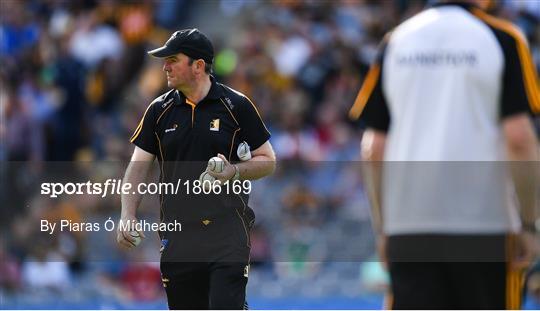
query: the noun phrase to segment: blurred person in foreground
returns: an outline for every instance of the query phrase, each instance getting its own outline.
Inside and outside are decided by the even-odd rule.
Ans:
[[[223,188],[225,182],[257,179],[271,174],[275,167],[275,156],[269,140],[270,135],[253,103],[244,95],[218,82],[210,74],[214,56],[214,49],[209,39],[197,29],[185,29],[174,33],[164,46],[148,52],[152,56],[164,59],[163,69],[167,76],[168,85],[172,89],[154,100],[148,107],[131,140],[136,146],[123,181],[138,184],[145,181],[153,161],[157,156],[161,172],[160,182],[196,181],[211,157],[219,156],[224,163],[223,172],[210,174],[222,183],[221,194],[217,194],[214,186],[211,193],[196,195],[194,187],[186,191],[184,183],[177,194],[161,194],[161,223],[182,222],[181,231],[160,231],[161,247],[161,271],[163,284],[166,290],[169,309],[242,309],[246,308],[245,293],[249,270],[250,247],[249,232],[254,222],[254,213],[247,205],[249,196],[246,192],[239,193]],[[136,221],[136,210],[141,200],[141,194],[122,195],[122,221]],[[251,159],[241,162],[236,150],[244,140],[251,148]],[[127,247],[133,247],[135,241],[128,232],[118,230],[117,242]]]
[[[390,308],[402,309],[520,309],[523,271],[537,253],[535,237],[538,206],[538,141],[532,125],[530,113],[540,113],[540,96],[537,77],[526,40],[518,28],[508,22],[484,13],[489,1],[441,1],[401,24],[384,38],[377,59],[370,69],[350,113],[351,119],[361,118],[368,126],[362,138],[362,158],[368,162],[365,168],[381,259],[386,263],[391,279]]]

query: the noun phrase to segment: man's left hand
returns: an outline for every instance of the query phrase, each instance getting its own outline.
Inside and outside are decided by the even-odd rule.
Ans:
[[[217,180],[218,180],[222,183],[229,180],[233,178],[236,172],[236,171],[235,167],[231,164],[229,162],[224,155],[220,154],[216,155],[224,161],[224,167],[222,172],[218,173],[211,171],[207,172]]]

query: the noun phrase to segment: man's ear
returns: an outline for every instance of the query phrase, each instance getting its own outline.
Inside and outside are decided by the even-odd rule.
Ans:
[[[197,69],[200,70],[204,71],[205,65],[205,64],[204,60],[200,59],[199,58],[196,62]]]

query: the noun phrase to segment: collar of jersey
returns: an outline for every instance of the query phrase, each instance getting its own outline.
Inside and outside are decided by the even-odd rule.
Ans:
[[[223,96],[223,92],[222,87],[219,86],[214,76],[210,74],[211,86],[211,87],[206,97],[201,100],[200,102],[204,101],[208,99],[212,100],[216,100],[222,97]],[[179,98],[179,100],[175,102],[177,106],[186,102],[186,97],[183,93],[178,90],[176,90],[176,94]]]

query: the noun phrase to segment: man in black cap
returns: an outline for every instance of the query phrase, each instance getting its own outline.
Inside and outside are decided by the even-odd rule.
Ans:
[[[166,289],[169,309],[245,309],[245,291],[249,269],[249,252],[250,248],[249,231],[254,222],[254,212],[247,206],[249,190],[246,182],[272,174],[275,167],[275,156],[269,140],[270,135],[255,106],[245,95],[217,82],[210,74],[214,53],[212,44],[206,36],[197,29],[188,29],[175,32],[163,47],[147,52],[152,56],[165,59],[163,69],[166,73],[168,84],[172,89],[154,100],[148,107],[141,121],[130,140],[136,146],[124,178],[125,183],[138,184],[145,181],[153,160],[157,157],[161,171],[160,181],[182,185],[176,194],[161,194],[160,223],[182,222],[182,231],[160,231],[161,245],[161,268],[163,284]],[[222,182],[221,188],[213,188],[208,195],[197,190],[196,181],[206,168],[207,160],[218,155],[223,160],[224,166],[222,173],[209,173]],[[122,195],[122,210],[121,219],[123,223],[136,221],[136,210],[141,200],[141,193]],[[117,236],[118,243],[129,248],[134,247],[138,241],[120,227]],[[236,150],[243,141],[251,147],[251,160],[241,162]]]

